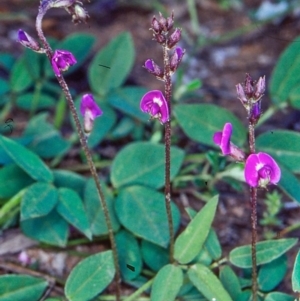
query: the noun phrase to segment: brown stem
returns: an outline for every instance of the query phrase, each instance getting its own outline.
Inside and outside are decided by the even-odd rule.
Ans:
[[[170,241],[170,261],[173,262],[174,260],[174,229],[172,216],[171,205],[171,185],[170,174],[171,158],[170,154],[171,142],[171,120],[165,123],[165,202],[169,229]],[[163,47],[164,65],[164,72],[165,94],[166,100],[168,104],[169,112],[170,120],[171,118],[171,89],[172,87],[170,71],[170,64],[168,50],[166,46]]]
[[[87,140],[85,135],[82,129],[72,96],[71,95],[68,86],[65,81],[62,75],[55,75],[64,93],[69,106],[73,117],[75,122],[76,129],[78,133],[81,146],[86,156],[89,167],[96,186],[101,206],[104,213],[106,224],[108,229],[108,233],[110,241],[113,254],[114,265],[116,272],[115,278],[116,286],[116,300],[120,301],[121,292],[120,285],[120,269],[118,260],[118,256],[116,244],[108,209],[104,194],[102,190],[101,186],[94,163],[92,159],[91,153],[87,145]],[[38,15],[36,21],[36,28],[40,39],[46,51],[46,54],[51,64],[53,52],[44,35],[41,28],[41,24],[44,12]]]
[[[252,265],[252,293],[253,297],[252,301],[257,301],[257,287],[258,289],[257,280],[257,261],[256,254],[257,232],[257,188],[255,187],[250,187],[250,193],[251,213],[251,217],[252,239],[251,245]],[[253,123],[249,122],[249,142],[250,154],[254,154],[255,152],[255,126]]]

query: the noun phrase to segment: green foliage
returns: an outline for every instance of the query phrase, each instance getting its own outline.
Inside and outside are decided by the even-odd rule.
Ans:
[[[294,292],[300,292],[300,251],[299,251],[296,257],[296,258],[293,269],[292,278],[292,287]]]
[[[67,280],[65,288],[65,294],[69,301],[76,301],[89,300],[93,298],[100,293],[109,285],[113,278],[115,273],[115,270],[113,262],[112,252],[109,251],[104,252],[92,255],[86,258],[77,264],[70,274]]]

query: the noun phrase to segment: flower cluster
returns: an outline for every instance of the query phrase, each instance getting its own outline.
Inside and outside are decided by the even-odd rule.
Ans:
[[[168,82],[170,77],[177,69],[182,60],[185,51],[177,45],[181,38],[181,29],[177,28],[173,30],[174,18],[173,12],[169,18],[165,18],[159,13],[159,18],[153,17],[150,30],[152,31],[154,40],[162,46],[164,50],[164,68],[162,68],[152,59],[147,59],[145,62],[143,67],[151,74],[155,76],[159,80],[166,82]],[[142,111],[150,114],[152,118],[158,119],[162,124],[170,120],[169,111],[169,100],[165,98],[162,92],[155,90],[149,92],[144,95],[141,101],[140,107]]]
[[[265,188],[269,184],[277,184],[279,181],[281,176],[281,172],[279,167],[275,160],[268,154],[260,152],[261,153],[253,154],[249,155],[245,161],[245,153],[231,142],[232,127],[232,123],[226,123],[224,127],[222,132],[216,132],[213,137],[214,143],[220,146],[223,155],[227,155],[232,157],[237,161],[245,162],[244,177],[249,186],[254,187],[261,187]]]

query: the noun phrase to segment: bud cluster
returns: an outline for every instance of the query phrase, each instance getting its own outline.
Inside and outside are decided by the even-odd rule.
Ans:
[[[261,99],[264,94],[265,88],[265,75],[264,77],[260,77],[258,81],[256,83],[254,82],[249,74],[246,74],[245,83],[244,82],[244,87],[240,84],[236,85],[237,94],[240,101],[247,111],[249,120],[252,124],[256,124],[259,119],[261,115]]]

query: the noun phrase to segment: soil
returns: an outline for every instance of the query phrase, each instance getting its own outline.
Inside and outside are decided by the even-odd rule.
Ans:
[[[265,75],[268,81],[273,68],[281,53],[300,31],[300,15],[290,14],[279,19],[254,28],[248,32],[225,41],[218,41],[202,46],[197,46],[197,41],[201,35],[210,38],[218,36],[225,37],[228,33],[251,24],[250,13],[255,11],[262,1],[247,0],[243,2],[239,8],[222,9],[217,0],[197,0],[197,12],[200,25],[199,33],[195,33],[191,26],[191,20],[187,8],[186,1],[160,1],[161,8],[168,12],[174,11],[177,26],[183,28],[183,37],[182,46],[187,50],[183,66],[187,80],[198,78],[203,82],[200,92],[200,99],[188,99],[188,102],[201,103],[213,103],[231,110],[246,124],[246,115],[236,96],[235,84],[244,82],[245,73],[249,73],[255,79]],[[162,61],[160,47],[152,40],[149,25],[153,15],[159,13],[153,7],[155,2],[148,4],[140,4],[140,1],[111,0],[95,1],[84,4],[91,16],[88,24],[73,25],[66,11],[55,9],[47,15],[43,23],[45,35],[61,39],[72,32],[89,32],[97,37],[95,51],[102,47],[118,34],[126,30],[130,32],[133,38],[136,51],[136,61],[127,83],[144,86],[152,90],[163,87],[141,67],[145,60],[151,57],[158,63]],[[247,193],[238,193],[223,183],[220,187],[221,202],[214,225],[226,254],[235,246],[249,244],[251,240],[250,223],[250,207]],[[34,24],[38,4],[38,0],[1,0],[0,11],[2,18],[0,29],[1,42],[0,51],[12,53],[17,57],[23,50],[21,46],[16,44],[17,30],[21,28],[31,35],[35,36]],[[45,267],[40,269],[62,278],[79,259],[75,257],[60,257],[49,251],[32,247],[28,252],[29,256],[40,260],[45,259]],[[272,129],[299,129],[300,112],[287,109],[273,117],[259,129],[263,132]],[[299,221],[300,208],[285,205],[279,214],[283,225],[272,230],[279,231],[284,227]],[[82,246],[75,249],[86,252],[95,252],[108,246],[95,244],[94,246]],[[76,88],[79,93],[87,89],[87,83],[84,77],[75,76],[77,81]],[[278,290],[291,292],[289,275],[286,280]],[[4,234],[1,239],[15,238],[20,231],[15,231]],[[16,261],[15,255],[7,253],[0,261]],[[263,110],[267,110],[270,101],[267,91],[263,101]],[[188,200],[197,210],[203,205],[197,200]],[[56,270],[53,264],[55,260],[64,264],[63,269]],[[264,211],[264,204],[259,202],[258,209],[259,219]],[[289,253],[290,266],[295,257],[295,251]],[[295,231],[290,236],[299,237],[300,231]],[[284,204],[291,204],[287,198],[283,196]],[[194,148],[194,143],[184,146]],[[259,193],[261,200],[264,195],[263,191]],[[7,76],[1,69],[0,75]],[[25,115],[21,112],[15,111],[21,116]],[[176,202],[180,202],[179,194]]]

